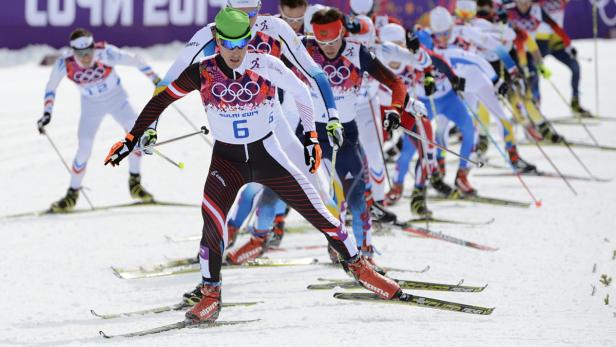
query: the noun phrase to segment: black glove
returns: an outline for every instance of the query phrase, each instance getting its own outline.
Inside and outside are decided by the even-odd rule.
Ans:
[[[390,109],[385,111],[383,126],[384,128],[387,132],[391,132],[392,130],[396,129],[400,126],[401,120],[400,114],[394,109]]]
[[[349,33],[355,34],[360,33],[361,29],[361,24],[358,19],[357,19],[353,17],[353,18],[347,15],[344,15],[343,22],[344,26]]]
[[[119,164],[124,158],[128,156],[135,146],[137,142],[135,138],[132,134],[128,133],[123,141],[119,141],[114,144],[110,150],[105,160],[105,165],[110,164],[110,162],[112,166],[120,165]]]
[[[507,12],[505,8],[500,8],[496,10],[496,13],[498,17],[498,19],[501,23],[506,24],[508,21],[508,17]]]
[[[413,53],[415,53],[419,50],[420,44],[419,38],[417,36],[414,31],[410,30],[406,31],[406,45],[409,50]]]
[[[423,84],[424,82],[424,91],[426,96],[430,96],[436,92],[436,85],[434,77],[429,73],[425,73],[424,79]]]
[[[569,55],[573,60],[577,60],[577,52],[576,48],[572,46],[569,46],[565,48],[565,52],[569,54]]]
[[[44,114],[37,122],[38,130],[40,134],[46,133],[45,132],[45,126],[49,124],[51,120],[51,114],[48,112],[44,112]]]
[[[319,167],[321,162],[322,152],[318,139],[316,131],[312,131],[304,133],[304,148],[305,164],[308,166],[311,173],[315,173]]]
[[[457,76],[454,76],[450,81],[454,90],[457,91],[463,92],[465,89],[465,78]]]
[[[499,94],[505,97],[507,96],[509,91],[509,87],[507,83],[502,79],[499,78],[499,79],[494,82],[494,87],[495,89],[498,93]]]

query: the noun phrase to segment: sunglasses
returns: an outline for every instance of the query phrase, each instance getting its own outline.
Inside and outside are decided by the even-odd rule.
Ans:
[[[79,57],[83,57],[88,55],[92,55],[94,50],[92,49],[94,48],[88,48],[84,49],[73,49],[74,54]]]
[[[252,18],[258,15],[259,14],[260,6],[258,7],[253,10],[249,12],[246,12],[246,13],[250,19],[251,18]]]
[[[227,49],[232,50],[237,48],[238,49],[242,49],[246,47],[250,41],[251,40],[251,36],[245,37],[246,38],[232,40],[223,38],[219,36],[218,38],[220,39],[221,45]]]
[[[332,46],[336,44],[338,40],[340,40],[342,37],[342,31],[335,39],[328,41],[322,41],[318,39],[315,36],[315,40],[319,45],[326,46]]]
[[[290,24],[293,23],[303,23],[304,21],[304,16],[298,17],[291,17],[287,16],[281,12],[280,14],[281,18]]]

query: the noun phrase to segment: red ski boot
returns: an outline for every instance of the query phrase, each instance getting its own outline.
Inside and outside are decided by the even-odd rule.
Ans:
[[[252,236],[248,242],[242,246],[234,250],[229,251],[227,255],[226,259],[229,264],[236,265],[240,265],[255,259],[263,254],[265,249],[266,237],[258,237]]]
[[[347,262],[346,266],[358,282],[367,289],[375,293],[382,298],[388,300],[398,296],[402,293],[399,285],[392,280],[377,273],[366,260],[366,259],[358,255]]]
[[[221,285],[210,285],[204,284],[201,288],[202,299],[188,311],[186,312],[185,317],[194,323],[209,322],[215,321],[218,317],[222,306],[221,297]]]
[[[455,181],[455,185],[460,193],[463,195],[475,195],[478,193],[477,192],[472,186],[468,180],[468,177],[469,169],[459,169],[457,173]]]

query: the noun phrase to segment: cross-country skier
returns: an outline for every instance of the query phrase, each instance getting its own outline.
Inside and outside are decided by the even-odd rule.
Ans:
[[[248,45],[251,39],[251,29],[248,14],[234,8],[223,8],[215,18],[218,53],[188,67],[162,92],[151,99],[124,140],[114,144],[105,160],[106,164],[117,165],[137,147],[137,143],[146,129],[171,103],[195,90],[200,92],[215,142],[209,172],[205,183],[202,210],[204,223],[199,258],[203,280],[202,298],[185,316],[195,324],[216,320],[221,308],[221,270],[224,249],[229,240],[225,220],[240,187],[246,183],[255,181],[269,187],[325,235],[328,241],[342,257],[344,266],[359,282],[385,299],[392,299],[401,293],[399,285],[375,272],[365,259],[359,256],[353,235],[347,233],[343,224],[328,212],[315,189],[300,170],[291,162],[272,133],[274,126],[269,117],[277,111],[276,87],[282,87],[294,100],[304,128],[304,162],[314,173],[320,165],[321,153],[314,122],[314,112],[310,93],[304,84],[279,60],[265,53],[248,53]]]
[[[64,53],[55,63],[45,90],[44,115],[37,122],[39,133],[44,133],[46,127],[51,121],[57,86],[65,76],[77,85],[81,93],[81,114],[78,131],[78,149],[72,164],[70,185],[65,196],[52,204],[50,210],[54,212],[66,212],[72,210],[77,202],[96,133],[101,122],[106,114],[110,114],[127,132],[138,117],[130,104],[125,90],[121,85],[119,76],[115,72],[114,66],[119,65],[135,66],[155,84],[160,81],[158,75],[138,57],[105,42],[95,42],[92,33],[85,29],[75,29],[70,36],[70,50]],[[153,196],[143,188],[140,181],[141,153],[137,152],[131,155],[129,169],[130,174],[129,183],[130,194],[133,198],[148,202],[153,201]]]

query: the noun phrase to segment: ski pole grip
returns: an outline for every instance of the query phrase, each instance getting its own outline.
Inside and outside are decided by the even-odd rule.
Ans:
[[[210,131],[209,130],[206,126],[202,126],[201,129],[202,133],[206,135],[209,134]]]

